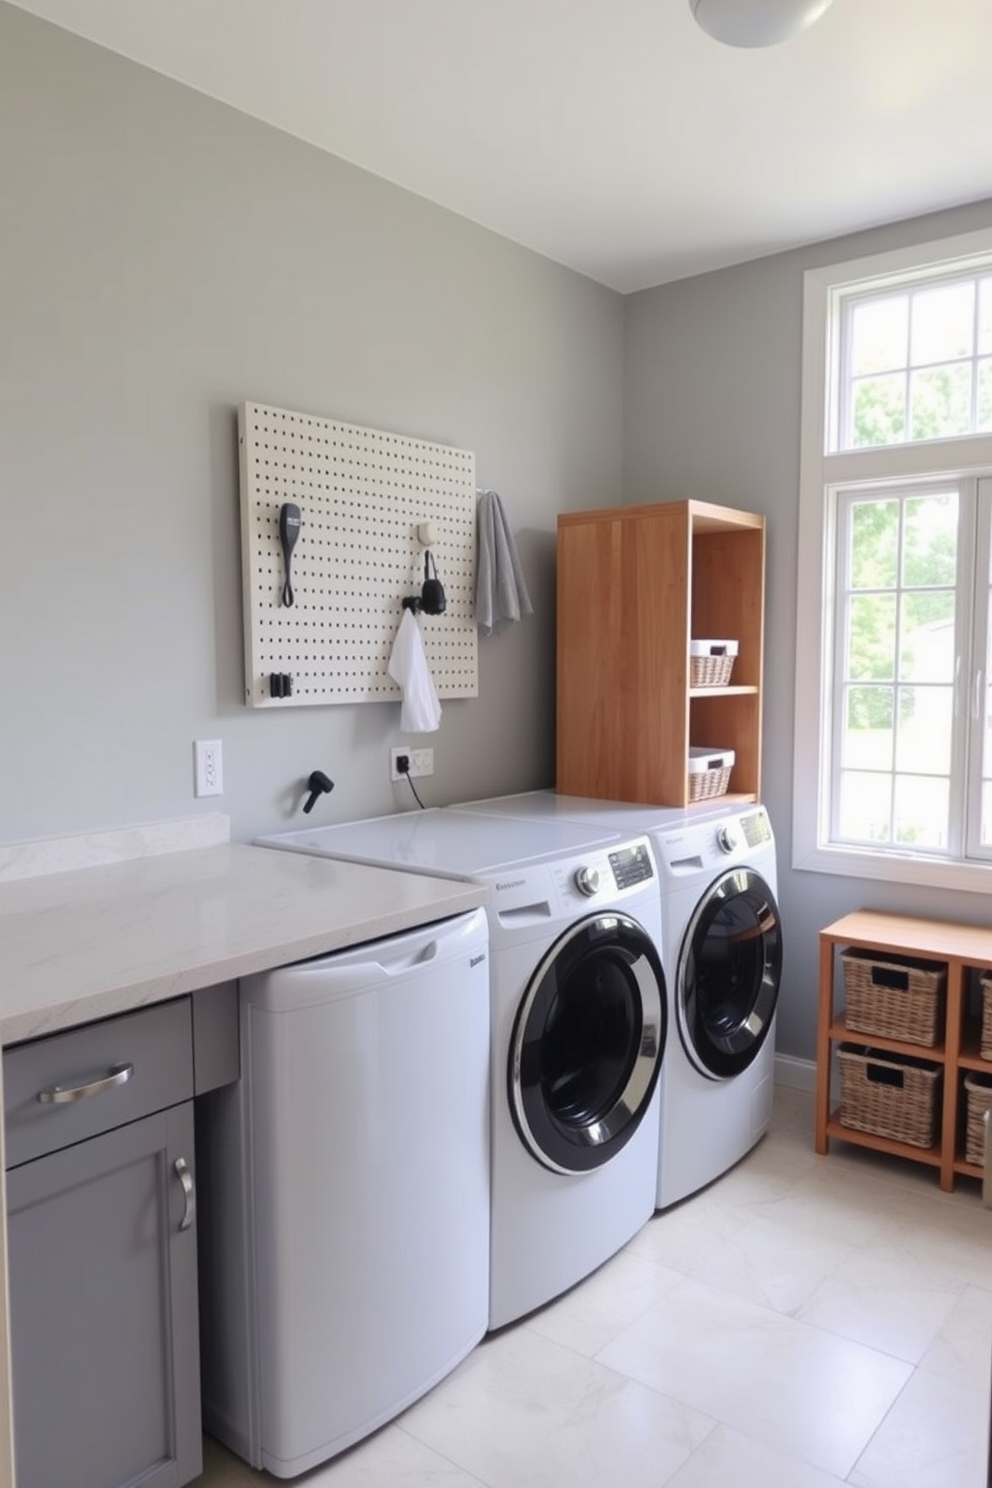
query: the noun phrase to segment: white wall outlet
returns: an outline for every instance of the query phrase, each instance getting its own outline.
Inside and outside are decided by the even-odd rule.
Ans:
[[[434,774],[433,748],[412,749],[407,747],[397,747],[390,750],[391,768],[391,780],[396,781],[401,780],[407,775],[413,778],[420,778]],[[401,758],[408,760],[409,768],[401,771],[398,764]]]
[[[223,793],[222,741],[218,740],[199,740],[194,742],[195,776],[195,797],[218,796]]]

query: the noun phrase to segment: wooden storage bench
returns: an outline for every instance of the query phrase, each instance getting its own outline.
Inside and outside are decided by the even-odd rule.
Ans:
[[[982,1033],[982,1009],[974,1010],[968,990],[986,973],[992,975],[992,929],[861,909],[838,920],[820,932],[815,1148],[826,1155],[833,1138],[928,1164],[938,1170],[941,1189],[952,1191],[957,1174],[982,1179],[985,1173],[975,1138],[975,1086],[985,1082],[965,1079],[978,1073],[992,1077],[992,1059],[982,1056],[983,1047],[992,1054],[992,1047]],[[915,1067],[923,1061],[936,1066],[942,1078],[935,1085],[934,1139],[927,1147],[842,1123],[840,1109],[831,1110],[831,1085],[841,1045],[876,1052],[879,1065]],[[876,977],[880,990],[875,1031],[865,1033],[865,1003],[859,1003],[856,1029],[847,1023],[838,947],[851,960],[912,969],[913,975],[904,978],[907,999],[923,998],[922,1009],[907,1002],[907,1016],[902,1020],[886,1002],[900,978]]]

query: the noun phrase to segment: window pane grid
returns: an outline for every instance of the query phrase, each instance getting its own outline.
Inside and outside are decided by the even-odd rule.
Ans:
[[[842,322],[842,448],[853,449],[952,438],[992,429],[992,377],[987,360],[992,351],[992,276],[969,275],[873,295],[852,295],[845,300]]]
[[[904,376],[907,371],[920,372],[938,369],[961,367],[969,368],[976,362],[976,356],[969,354],[963,354],[956,357],[949,357],[925,361],[916,361],[906,360],[892,366],[878,368],[868,373],[851,373],[852,386],[875,378],[887,376]]]
[[[834,700],[834,778],[832,832],[834,841],[893,850],[915,849],[943,855],[951,850],[950,805],[956,727],[954,709],[958,492],[953,488],[923,493],[915,491],[874,496],[854,492],[842,501],[842,542],[838,544],[838,656]]]
[[[992,892],[992,500],[992,233],[992,228],[805,272],[794,783],[794,867],[863,878],[867,872],[889,882]],[[852,503],[895,501],[940,488],[955,487],[960,499],[957,574],[920,590],[904,571],[880,518],[874,545],[854,542]],[[928,716],[940,703],[946,665],[953,671],[946,684],[952,740],[949,780],[942,772],[943,760],[906,752],[906,708],[898,688],[909,687],[916,710]],[[910,817],[927,790],[932,818],[948,824],[946,849],[923,841]],[[851,653],[851,640],[888,596],[890,610],[876,622],[877,655]],[[950,411],[952,427],[974,426],[963,436],[919,426]],[[916,646],[907,658],[906,638],[929,625],[928,647]],[[875,730],[858,728],[857,712],[880,711]],[[944,606],[940,614],[924,613],[929,599]],[[924,300],[919,290],[953,291]],[[954,634],[953,661],[945,642]]]

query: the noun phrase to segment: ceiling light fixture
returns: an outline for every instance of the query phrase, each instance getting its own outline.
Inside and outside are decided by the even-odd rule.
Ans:
[[[702,29],[716,40],[735,47],[750,48],[774,45],[794,37],[812,25],[829,7],[833,0],[689,0],[690,8],[695,19]]]

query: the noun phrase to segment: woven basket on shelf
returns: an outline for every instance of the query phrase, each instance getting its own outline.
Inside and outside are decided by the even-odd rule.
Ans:
[[[718,769],[689,774],[689,798],[690,802],[724,795],[727,791],[731,774],[731,766]]]
[[[945,967],[905,958],[898,961],[885,960],[863,950],[848,949],[842,952],[846,1004],[845,1023],[849,1030],[931,1047],[942,1037],[944,995],[947,973]]]
[[[982,975],[980,979],[982,992],[982,1015],[980,1049],[980,1055],[983,1059],[992,1060],[992,974],[987,973]]]
[[[838,1048],[841,1087],[840,1122],[844,1126],[925,1148],[932,1147],[937,1137],[938,1101],[942,1072],[940,1065],[906,1056],[891,1056],[861,1047],[841,1044]]]
[[[712,655],[700,656],[692,655],[690,659],[690,686],[695,688],[700,687],[721,687],[729,685],[735,658],[731,655]]]
[[[966,1161],[984,1168],[985,1156],[985,1114],[992,1106],[992,1075],[976,1072],[965,1075],[964,1084],[966,1096]]]

